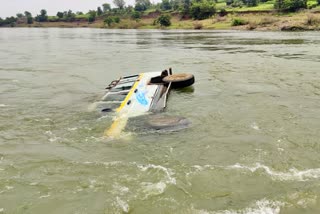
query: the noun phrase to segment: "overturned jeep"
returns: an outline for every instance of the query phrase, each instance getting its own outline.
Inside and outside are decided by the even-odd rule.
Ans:
[[[184,73],[172,74],[172,68],[159,72],[153,72],[141,73],[136,75],[126,76],[113,81],[108,85],[106,94],[102,98],[100,102],[102,104],[99,110],[103,113],[109,113],[113,112],[116,113],[111,126],[105,131],[104,135],[110,137],[115,138],[119,137],[122,131],[125,127],[129,118],[137,117],[145,114],[149,112],[157,113],[163,111],[166,106],[168,94],[171,89],[188,87],[194,83],[195,79],[193,75]],[[162,117],[157,114],[149,119],[149,125],[156,129],[160,129],[170,127],[172,127],[181,123],[186,123],[186,119],[181,117]]]

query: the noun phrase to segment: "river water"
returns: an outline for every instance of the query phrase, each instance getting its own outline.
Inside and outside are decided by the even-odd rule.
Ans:
[[[320,50],[320,32],[283,33],[279,32],[203,31],[154,31],[132,30],[76,29],[4,29],[0,30],[0,213],[191,213],[320,213]],[[111,124],[112,117],[103,117],[96,112],[88,111],[88,107],[102,96],[106,85],[120,76],[144,72],[162,70],[171,66],[174,72],[187,72],[195,74],[196,82],[192,88],[186,91],[171,91],[165,114],[184,116],[193,123],[190,128],[178,131],[162,133],[137,130],[134,123],[130,123],[123,138],[116,140],[102,138],[104,130]]]

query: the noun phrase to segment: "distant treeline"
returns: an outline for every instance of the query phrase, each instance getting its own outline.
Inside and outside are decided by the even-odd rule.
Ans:
[[[207,19],[219,11],[220,16],[227,14],[227,8],[240,8],[244,6],[249,7],[254,7],[267,1],[273,3],[274,9],[283,12],[294,12],[300,9],[308,8],[307,0],[162,0],[162,2],[153,4],[148,0],[135,0],[135,6],[130,5],[126,6],[126,2],[123,0],[113,0],[113,2],[116,7],[112,8],[110,4],[106,3],[99,7],[95,10],[91,10],[85,13],[79,11],[75,13],[71,10],[58,12],[55,16],[48,16],[46,10],[42,9],[39,14],[33,17],[31,13],[27,11],[15,15],[17,16],[8,17],[4,19],[0,18],[0,26],[14,26],[17,24],[31,24],[34,22],[56,22],[60,21],[67,22],[81,21],[94,22],[97,18],[104,19],[105,24],[109,25],[114,22],[119,22],[121,18],[129,18],[139,20],[143,15],[145,11],[152,11],[161,13],[164,12],[168,14],[167,12],[178,14],[180,14],[182,18],[191,18],[197,20]],[[164,15],[157,20],[161,25],[170,26],[170,15]],[[217,11],[216,4],[225,3],[225,7],[221,8]],[[315,7],[320,4],[320,0],[311,0],[316,3],[311,6]]]

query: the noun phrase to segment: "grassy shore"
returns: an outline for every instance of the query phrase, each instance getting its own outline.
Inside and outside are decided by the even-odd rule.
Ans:
[[[182,19],[180,15],[178,14],[171,13],[171,26],[165,28],[154,24],[154,21],[160,14],[151,11],[138,20],[134,20],[130,18],[121,18],[119,23],[113,23],[109,26],[103,22],[103,18],[99,18],[91,24],[86,21],[62,22],[40,22],[42,23],[35,22],[32,24],[17,24],[16,27],[52,27],[73,28],[77,27],[84,28],[100,28],[123,29],[215,29],[219,30],[224,29],[230,29],[276,31],[283,30],[281,31],[308,30],[320,30],[320,8],[315,8],[311,10],[306,10],[294,13],[281,14],[273,11],[271,7],[269,9],[265,6],[258,8],[250,8],[250,10],[239,9],[238,11],[228,11],[227,16],[221,16],[217,15],[205,20]]]

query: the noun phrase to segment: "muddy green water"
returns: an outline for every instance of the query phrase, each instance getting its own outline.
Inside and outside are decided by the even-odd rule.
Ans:
[[[320,32],[289,33],[271,32],[211,31],[155,31],[87,29],[0,29],[0,213],[78,213],[98,214],[103,213],[246,213],[320,213]],[[156,133],[136,129],[133,121],[122,140],[106,140],[101,137],[105,128],[110,125],[112,118],[88,111],[88,106],[102,96],[107,83],[122,75],[161,70],[171,66],[175,72],[192,72],[197,79],[192,91],[171,91],[166,114],[188,117],[192,124],[190,128],[176,132],[166,133]]]

